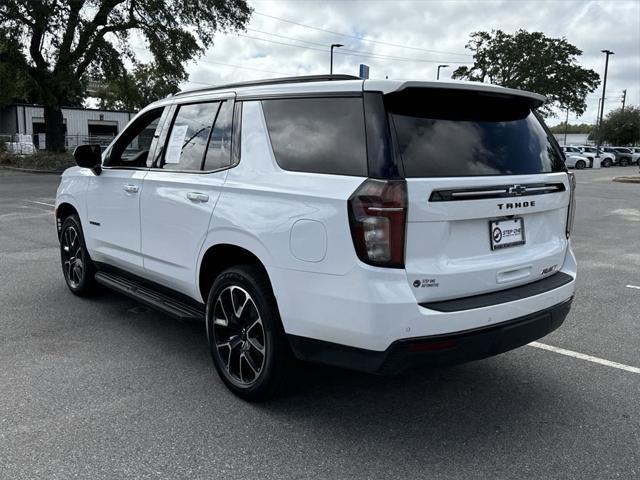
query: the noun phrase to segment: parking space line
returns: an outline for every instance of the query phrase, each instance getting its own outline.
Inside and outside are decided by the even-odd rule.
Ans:
[[[560,348],[537,342],[532,342],[527,345],[537,348],[549,351],[576,358],[598,364],[622,370],[633,373],[640,374],[640,368],[626,365],[577,352]]]
[[[627,288],[636,289],[640,290],[640,286],[632,285],[626,285]]]
[[[43,202],[28,200],[23,200],[26,202],[42,205],[53,207],[55,207],[55,205],[53,204]]]

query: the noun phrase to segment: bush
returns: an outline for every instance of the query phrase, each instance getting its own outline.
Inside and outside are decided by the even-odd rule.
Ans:
[[[75,165],[73,155],[67,152],[57,153],[42,151],[37,152],[31,155],[14,155],[0,150],[0,165],[11,166],[21,168],[48,171],[62,171],[67,168]]]

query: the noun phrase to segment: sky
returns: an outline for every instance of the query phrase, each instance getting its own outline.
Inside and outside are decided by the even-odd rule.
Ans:
[[[531,31],[540,31],[550,37],[563,37],[583,51],[578,64],[594,70],[603,77],[605,56],[600,50],[608,49],[616,53],[610,57],[605,106],[605,112],[620,107],[623,88],[627,90],[626,105],[640,105],[640,0],[607,0],[603,1],[571,0],[502,0],[496,1],[474,0],[428,0],[424,1],[376,0],[249,0],[254,12],[245,32],[219,34],[204,56],[189,64],[190,83],[183,85],[184,90],[208,85],[271,77],[329,73],[330,43],[341,43],[345,46],[334,50],[334,73],[358,74],[359,63],[370,65],[370,79],[410,79],[431,80],[436,78],[437,64],[447,64],[451,67],[441,69],[441,79],[449,79],[455,67],[472,61],[471,52],[464,49],[470,34],[475,31],[498,29],[511,33],[521,28]],[[601,86],[587,97],[588,109],[582,117],[569,116],[569,123],[594,123],[597,117],[598,100],[602,94]],[[547,121],[551,125],[564,121],[564,112]]]

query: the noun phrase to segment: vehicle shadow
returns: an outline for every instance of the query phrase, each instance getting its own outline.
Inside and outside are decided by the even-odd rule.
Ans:
[[[206,342],[204,325],[199,323],[182,323],[152,311],[135,310],[137,304],[116,294],[106,293],[96,299],[106,307],[128,312],[134,307],[133,317],[121,320],[111,314],[112,321],[126,323],[127,334],[146,339],[152,349],[171,352],[171,358],[185,374],[199,378],[207,383],[181,397],[183,401],[198,402],[214,411],[222,404],[234,405],[232,410],[237,417],[226,418],[225,429],[233,425],[243,428],[254,422],[257,426],[252,435],[273,442],[272,435],[293,435],[316,447],[318,452],[339,450],[360,451],[365,456],[357,461],[384,462],[391,457],[400,470],[420,468],[419,462],[429,458],[429,462],[465,463],[484,454],[499,462],[501,453],[510,458],[515,457],[511,447],[517,445],[523,456],[529,448],[537,448],[537,454],[552,453],[558,442],[572,441],[570,425],[579,422],[585,411],[584,399],[553,368],[553,363],[528,347],[477,362],[444,368],[411,370],[396,376],[378,376],[311,364],[299,364],[287,390],[278,398],[262,403],[246,403],[227,391],[214,370]],[[167,377],[165,388],[170,388],[171,379]],[[208,420],[203,420],[202,428],[206,429]]]

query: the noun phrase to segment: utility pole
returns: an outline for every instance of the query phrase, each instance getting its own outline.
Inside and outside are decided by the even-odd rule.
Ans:
[[[330,74],[333,74],[333,52],[334,48],[339,48],[345,46],[342,44],[331,44],[330,47]]]
[[[614,54],[614,52],[607,50],[602,50],[601,52],[606,54],[605,69],[603,83],[602,98],[600,106],[600,124],[602,123],[604,106],[604,102],[606,90],[606,86],[608,70],[609,56]],[[600,131],[598,131],[597,147],[596,152],[596,156],[599,156],[602,143],[602,136],[600,135]]]
[[[568,125],[569,107],[567,107],[566,114],[565,126],[564,139],[564,144],[566,147],[567,143],[567,139]]]
[[[440,70],[442,68],[446,68],[450,66],[448,65],[441,64],[443,65],[438,65],[437,70],[437,80],[439,80]]]
[[[623,90],[622,103],[622,112],[624,112],[626,97],[627,90],[625,89]]]

